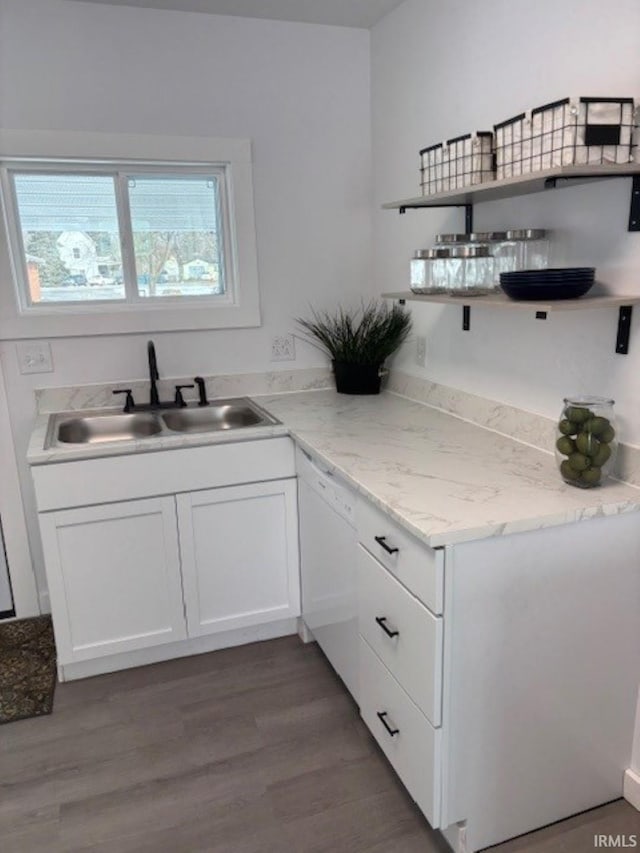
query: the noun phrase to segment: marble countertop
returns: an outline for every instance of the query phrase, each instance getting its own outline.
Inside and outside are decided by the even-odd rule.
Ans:
[[[284,423],[300,446],[321,458],[327,466],[432,547],[533,530],[594,517],[640,510],[640,489],[611,480],[599,487],[585,490],[566,485],[561,479],[552,453],[547,453],[423,404],[388,393],[375,397],[347,397],[329,390],[258,398],[261,405]]]
[[[363,495],[396,518],[404,526],[432,547],[537,529],[590,518],[640,510],[640,489],[611,480],[600,487],[586,490],[564,485],[557,470],[554,456],[428,406],[388,393],[367,397],[349,397],[327,390],[254,397],[257,401],[283,424],[234,432],[167,436],[99,445],[43,450],[48,415],[40,415],[33,431],[27,461],[34,464],[250,439],[290,434],[300,446],[314,454]]]

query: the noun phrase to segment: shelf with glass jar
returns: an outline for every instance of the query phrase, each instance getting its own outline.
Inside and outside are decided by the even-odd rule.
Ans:
[[[494,292],[484,295],[459,294],[454,296],[444,293],[423,295],[408,291],[381,293],[382,298],[396,300],[401,304],[411,301],[418,302],[462,306],[463,312],[462,328],[467,332],[470,328],[470,305],[476,306],[534,312],[536,319],[545,320],[550,313],[595,309],[605,309],[618,308],[619,315],[615,350],[616,354],[627,354],[632,313],[632,306],[640,303],[640,296],[627,296],[604,294],[590,294],[574,299],[551,300],[545,301],[514,300],[499,292]]]
[[[437,234],[433,248],[417,250],[410,264],[410,286],[413,293],[423,295],[448,293],[453,296],[467,296],[485,295],[498,290],[500,283],[500,274],[521,270],[535,270],[548,268],[549,254],[549,239],[547,231],[542,229],[521,229],[513,230],[463,234]]]

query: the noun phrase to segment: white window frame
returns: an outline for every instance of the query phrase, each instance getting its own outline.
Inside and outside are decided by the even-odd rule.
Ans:
[[[20,313],[24,315],[84,313],[103,313],[109,307],[116,311],[146,310],[149,305],[161,308],[180,308],[187,305],[201,309],[235,304],[236,278],[233,232],[229,214],[229,170],[227,164],[212,164],[206,167],[172,163],[164,164],[134,164],[115,161],[104,163],[78,161],[54,162],[5,160],[0,166],[0,179],[6,211],[5,215],[12,255],[15,283]],[[118,219],[124,281],[124,299],[92,299],[64,302],[46,301],[31,303],[28,294],[29,289],[25,246],[20,222],[15,183],[15,176],[44,174],[76,176],[80,175],[112,178],[114,183],[114,204]],[[223,239],[220,253],[225,275],[225,293],[220,295],[157,297],[151,302],[138,292],[130,204],[127,187],[129,180],[153,176],[172,178],[210,177],[218,180],[218,207],[217,216]]]
[[[245,139],[41,132],[0,131],[0,154],[4,225],[0,239],[0,339],[102,335],[142,332],[253,327],[260,325],[260,311],[250,141]],[[219,182],[227,200],[222,206],[225,243],[223,250],[227,278],[225,294],[200,297],[176,297],[77,302],[28,304],[25,278],[25,259],[10,172],[42,171],[101,174],[122,173],[115,190],[128,174],[184,175],[210,174],[214,170],[225,178]],[[126,236],[123,242],[123,267],[133,269],[132,246]],[[133,294],[129,282],[128,297]]]

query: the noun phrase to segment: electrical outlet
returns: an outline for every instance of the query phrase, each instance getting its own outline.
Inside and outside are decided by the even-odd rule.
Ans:
[[[291,333],[287,335],[276,336],[272,339],[271,354],[271,361],[292,361],[296,359],[294,337]]]
[[[416,336],[416,348],[415,355],[416,365],[424,367],[426,363],[426,336]]]
[[[52,355],[50,345],[47,341],[27,341],[16,344],[20,374],[33,374],[38,373],[53,372],[53,366]]]

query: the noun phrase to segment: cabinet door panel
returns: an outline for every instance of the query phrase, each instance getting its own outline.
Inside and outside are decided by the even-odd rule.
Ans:
[[[40,519],[60,663],[79,661],[184,639],[186,635],[181,584],[175,506],[173,496],[41,514]]]
[[[298,564],[296,498],[295,479],[209,490],[177,496],[183,564],[183,576],[189,635],[195,636],[254,625],[300,614]]]

